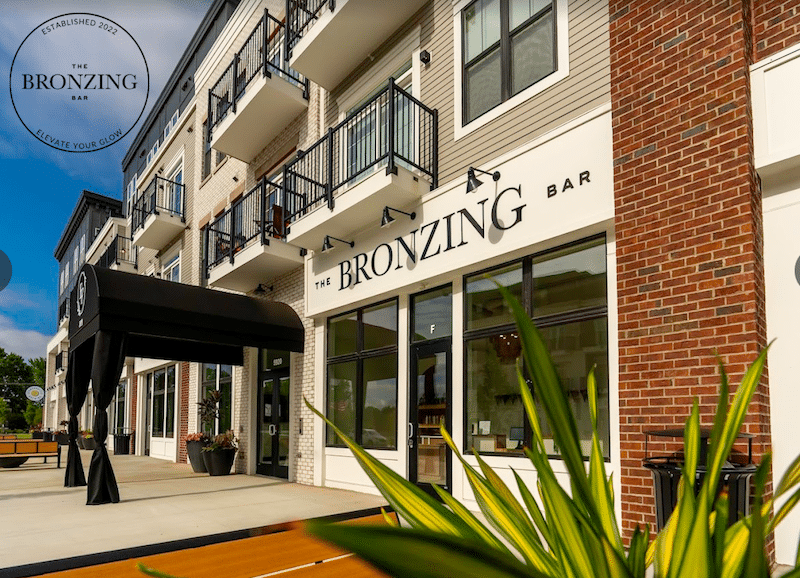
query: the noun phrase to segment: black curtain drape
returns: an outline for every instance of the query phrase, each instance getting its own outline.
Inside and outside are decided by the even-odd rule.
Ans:
[[[68,369],[66,379],[66,396],[69,415],[69,422],[68,431],[69,435],[68,454],[65,475],[64,487],[77,487],[87,485],[77,443],[78,429],[78,415],[85,401],[91,375],[93,345],[91,339],[68,353]]]
[[[93,434],[97,444],[91,459],[88,482],[87,505],[114,503],[120,502],[118,488],[105,444],[108,433],[108,416],[106,410],[113,398],[119,381],[124,363],[127,340],[127,334],[123,332],[99,330],[94,338],[93,356],[91,373],[95,410],[93,425]]]

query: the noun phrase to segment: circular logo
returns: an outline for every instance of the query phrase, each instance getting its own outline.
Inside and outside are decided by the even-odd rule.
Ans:
[[[38,402],[42,400],[44,396],[44,389],[39,386],[31,386],[26,389],[26,396],[29,400],[34,402]]]
[[[86,287],[87,281],[86,277],[85,272],[81,272],[77,285],[76,309],[79,316],[83,315],[85,305],[86,297]]]
[[[2,291],[10,282],[12,275],[12,266],[11,262],[9,258],[4,252],[0,250],[0,291]]]
[[[149,92],[149,72],[143,52],[131,35],[118,24],[102,16],[86,13],[69,13],[47,20],[29,33],[17,50],[10,68],[10,88],[12,104],[19,119],[32,135],[49,146],[67,152],[90,152],[106,148],[118,142],[135,126],[145,109]]]

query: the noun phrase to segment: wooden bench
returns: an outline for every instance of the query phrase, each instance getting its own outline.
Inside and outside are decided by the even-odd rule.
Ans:
[[[53,441],[46,442],[41,440],[29,440],[4,440],[0,441],[0,467],[7,468],[11,468],[20,466],[32,457],[43,457],[46,464],[48,457],[57,457],[57,468],[60,468],[61,452],[61,447],[57,442]]]
[[[17,434],[0,434],[0,440],[16,440],[17,438]]]

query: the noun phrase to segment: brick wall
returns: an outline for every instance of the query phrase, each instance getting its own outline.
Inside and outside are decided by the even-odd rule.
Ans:
[[[190,372],[189,369],[191,365],[187,362],[181,362],[180,367],[179,408],[179,440],[178,457],[177,461],[180,463],[188,463],[188,459],[186,445],[186,437],[188,433],[188,420]]]
[[[699,399],[703,424],[710,424],[719,381],[714,352],[718,351],[727,365],[734,390],[747,365],[765,344],[765,328],[761,202],[753,164],[749,69],[751,55],[750,16],[746,4],[713,1],[693,2],[611,1],[611,59],[619,325],[622,524],[627,536],[637,524],[655,523],[652,480],[642,465],[644,430],[683,425],[694,397]],[[756,435],[754,449],[759,455],[769,448],[769,405],[766,375],[755,397],[745,428]]]
[[[753,12],[754,60],[757,61],[770,56],[782,50],[800,42],[800,5],[794,0],[761,0],[754,3]]]

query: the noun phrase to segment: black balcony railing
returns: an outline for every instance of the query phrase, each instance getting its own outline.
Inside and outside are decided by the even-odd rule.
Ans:
[[[133,249],[132,243],[130,238],[120,236],[116,235],[109,244],[105,251],[98,260],[97,265],[100,267],[108,268],[114,265],[118,265],[121,263],[127,263],[131,265],[135,268],[137,267],[137,255]]]
[[[251,243],[256,242],[266,245],[273,238],[282,239],[285,235],[284,212],[281,204],[283,196],[282,186],[263,177],[256,186],[232,204],[233,205],[213,221],[205,229],[205,253],[206,273],[221,263],[228,261],[233,263],[236,254]]]
[[[134,201],[132,209],[132,232],[135,233],[138,229],[143,228],[146,220],[151,214],[158,214],[163,212],[185,219],[185,197],[183,184],[155,176],[141,195]]]
[[[58,313],[58,321],[59,325],[64,320],[69,318],[69,296],[63,300],[59,306]]]
[[[283,23],[272,17],[265,8],[263,16],[242,47],[234,56],[233,60],[210,90],[208,96],[208,114],[209,140],[214,127],[222,121],[228,113],[235,113],[237,103],[245,93],[250,82],[260,73],[269,78],[275,74],[302,90],[306,100],[309,94],[309,87],[307,79],[289,67],[286,56],[285,31]]]
[[[331,11],[335,10],[335,0],[287,0],[286,11],[287,18],[286,49],[286,53],[291,56],[293,48],[302,37],[311,27],[318,18],[320,13],[327,4]]]
[[[427,107],[390,79],[386,87],[374,97],[352,113],[307,150],[298,152],[297,158],[284,165],[284,183],[286,198],[282,204],[286,209],[286,222],[292,222],[325,203],[333,210],[335,196],[347,185],[351,185],[385,165],[387,173],[396,173],[398,165],[429,179],[431,191],[438,186],[438,111]]]
[[[58,353],[55,357],[55,372],[57,373],[61,371],[64,367],[64,353],[62,352],[63,353]]]

